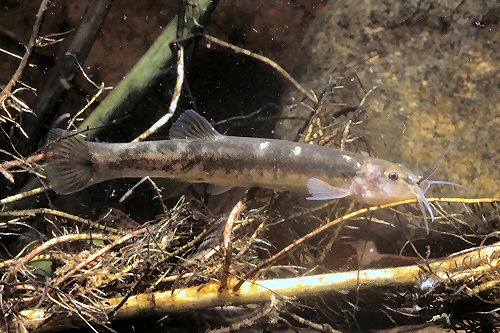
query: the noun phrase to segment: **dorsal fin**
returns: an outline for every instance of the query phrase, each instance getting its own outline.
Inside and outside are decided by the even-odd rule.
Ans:
[[[193,110],[186,110],[173,124],[169,132],[170,139],[180,139],[203,140],[212,140],[216,138],[221,135],[208,121]]]

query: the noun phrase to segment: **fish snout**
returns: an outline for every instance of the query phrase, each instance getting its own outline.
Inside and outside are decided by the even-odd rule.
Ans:
[[[409,189],[413,191],[411,192],[415,192],[414,188],[417,187],[421,191],[418,191],[425,194],[429,188],[431,184],[430,183],[427,179],[423,179],[423,177],[418,175],[413,174],[409,174],[407,178],[408,178]],[[419,194],[415,193],[416,196],[418,197]]]

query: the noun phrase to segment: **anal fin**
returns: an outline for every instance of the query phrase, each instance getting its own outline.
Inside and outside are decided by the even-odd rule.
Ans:
[[[211,195],[219,195],[224,193],[232,189],[233,188],[225,186],[213,184],[208,184],[207,189],[207,193]]]

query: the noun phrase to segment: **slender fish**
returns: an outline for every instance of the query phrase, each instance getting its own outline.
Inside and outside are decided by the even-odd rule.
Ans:
[[[225,136],[216,131],[208,121],[192,110],[187,110],[176,121],[169,132],[170,140],[129,143],[100,143],[86,142],[74,134],[60,130],[52,130],[48,150],[47,176],[53,189],[60,194],[69,194],[103,181],[116,178],[142,177],[146,176],[168,178],[188,183],[206,183],[218,185],[212,192],[221,192],[221,188],[256,186],[281,191],[290,191],[308,194],[309,200],[326,200],[344,198],[367,204],[383,204],[417,197],[425,217],[425,207],[433,219],[431,206],[425,197],[425,192],[433,183],[458,185],[450,182],[429,180],[442,161],[443,157],[421,177],[402,165],[348,151],[344,151],[322,146],[279,140],[243,137]]]

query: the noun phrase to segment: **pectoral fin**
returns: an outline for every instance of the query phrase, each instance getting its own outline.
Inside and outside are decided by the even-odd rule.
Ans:
[[[351,194],[349,190],[333,186],[317,178],[312,178],[308,180],[307,186],[311,196],[305,199],[312,200],[329,200],[338,199],[346,197]]]

